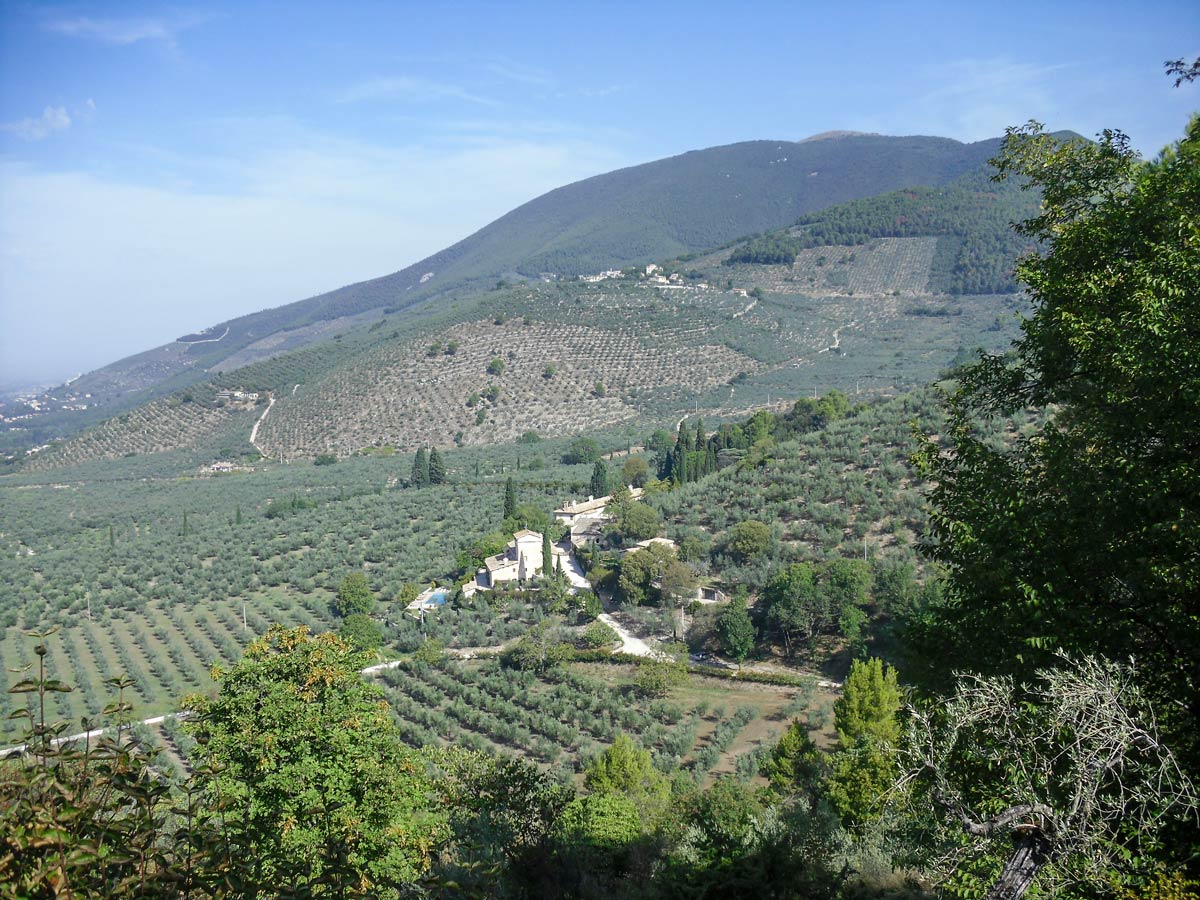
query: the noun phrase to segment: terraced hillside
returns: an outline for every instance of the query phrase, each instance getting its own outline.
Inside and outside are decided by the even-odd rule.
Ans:
[[[115,459],[130,456],[161,453],[185,448],[201,456],[228,458],[244,452],[248,447],[246,439],[261,410],[252,408],[219,406],[212,402],[198,402],[173,396],[152,401],[104,422],[71,441],[56,444],[33,458],[28,465],[31,470],[38,471],[99,459]]]
[[[296,458],[331,452],[343,456],[371,447],[480,445],[508,441],[530,430],[553,437],[628,423],[658,424],[690,411],[720,418],[777,398],[830,390],[892,394],[926,383],[966,349],[1003,347],[1015,334],[1022,302],[1017,296],[933,295],[927,289],[937,238],[876,238],[861,246],[801,249],[791,265],[724,265],[729,249],[646,274],[642,269],[599,281],[567,280],[529,282],[488,291],[416,316],[383,317],[330,340],[255,363],[188,390],[195,397],[212,397],[217,388],[258,390],[274,402],[249,445],[254,418],[225,411],[199,411],[176,395],[114,420],[37,457],[34,469],[175,447],[227,457],[247,453]]]
[[[457,443],[496,443],[514,439],[528,430],[555,435],[601,428],[637,416],[634,398],[641,391],[656,391],[663,400],[726,382],[739,373],[759,368],[754,359],[715,343],[674,343],[669,347],[650,347],[634,333],[561,323],[546,324],[513,319],[500,326],[488,321],[463,323],[439,335],[438,344],[457,347],[453,354],[423,352],[415,346],[386,346],[315,384],[281,399],[259,433],[259,442],[268,454],[281,449],[288,455],[310,455],[327,450],[345,454],[372,444],[408,447]]]

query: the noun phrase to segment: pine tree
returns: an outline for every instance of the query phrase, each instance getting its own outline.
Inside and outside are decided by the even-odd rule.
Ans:
[[[428,483],[438,485],[446,483],[447,479],[447,474],[445,466],[441,456],[439,452],[436,448],[432,448],[429,453],[428,462]]]
[[[511,476],[506,480],[505,487],[503,510],[503,518],[507,520],[515,517],[516,511],[516,505],[515,486]]]
[[[865,739],[873,739],[880,742],[895,745],[900,738],[900,728],[897,718],[902,703],[895,668],[886,667],[878,657],[865,661],[855,660],[845,683],[842,696],[834,703],[835,725],[842,746],[849,747]]]
[[[411,485],[415,487],[420,487],[430,484],[430,479],[429,462],[424,448],[419,448],[414,459],[410,481]]]

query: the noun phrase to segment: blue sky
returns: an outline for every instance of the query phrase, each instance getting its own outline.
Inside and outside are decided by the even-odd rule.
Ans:
[[[983,140],[1032,117],[1091,136],[1104,127],[1121,127],[1148,156],[1179,135],[1190,111],[1200,107],[1200,86],[1174,90],[1162,73],[1163,59],[1200,56],[1200,7],[1193,2],[1089,3],[690,3],[502,4],[444,3],[35,4],[0,1],[0,384],[67,377],[220,320],[400,269],[551,188],[598,173],[694,149],[750,139],[798,139],[833,128]]]

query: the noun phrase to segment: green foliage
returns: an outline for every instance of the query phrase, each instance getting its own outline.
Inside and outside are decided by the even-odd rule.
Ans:
[[[645,457],[631,456],[624,461],[621,472],[621,483],[633,487],[644,487],[651,477],[650,466]]]
[[[1032,664],[1050,664],[1057,648],[1137,659],[1144,682],[1193,772],[1200,771],[1197,681],[1179,673],[1200,671],[1200,620],[1190,599],[1200,594],[1200,483],[1196,449],[1200,444],[1200,346],[1193,324],[1200,319],[1200,260],[1192,237],[1200,226],[1200,119],[1191,120],[1186,137],[1151,164],[1140,163],[1122,133],[1105,132],[1097,143],[1057,140],[1034,125],[1011,131],[998,165],[1004,177],[1025,177],[1043,193],[1042,213],[1020,226],[1023,234],[1042,243],[1043,252],[1023,258],[1017,272],[1034,299],[1034,311],[1009,357],[987,356],[960,372],[960,383],[948,399],[950,422],[942,440],[927,442],[920,457],[933,486],[930,553],[947,567],[946,596],[919,637],[918,652],[934,663],[933,681],[944,686],[955,669],[988,673],[1022,672]],[[1030,404],[1054,409],[1047,422],[1007,447],[990,446],[976,432],[978,419],[1009,414]]]
[[[634,501],[627,504],[622,512],[617,513],[615,525],[623,539],[629,542],[636,542],[649,539],[657,536],[662,528],[662,520],[660,515],[653,507],[639,501]]]
[[[722,261],[724,265],[749,264],[774,265],[790,265],[795,262],[797,252],[805,246],[805,241],[786,233],[776,233],[752,239],[741,245]]]
[[[602,792],[574,799],[563,811],[556,824],[556,838],[563,847],[580,865],[596,874],[618,874],[626,868],[632,847],[642,835],[642,825],[638,807],[630,797],[621,794]]]
[[[425,448],[421,447],[416,452],[410,476],[410,484],[415,487],[421,487],[430,484],[429,460]]]
[[[762,522],[753,519],[740,522],[734,525],[725,536],[724,545],[727,553],[740,562],[747,562],[768,553],[773,543],[773,537],[770,527]]]
[[[428,476],[429,484],[434,485],[440,485],[446,483],[447,479],[447,473],[445,465],[441,455],[436,447],[430,450],[428,461]]]
[[[635,605],[659,599],[659,594],[656,586],[673,561],[677,562],[674,551],[668,546],[656,543],[626,554],[621,558],[617,583],[617,588],[624,602]]]
[[[573,788],[560,782],[527,760],[449,747],[433,757],[438,768],[437,791],[449,817],[451,840],[442,853],[437,875],[440,882],[472,895],[496,895],[501,884],[518,897],[536,889],[537,873],[549,866],[554,846],[554,828],[565,808],[574,798]]]
[[[826,795],[847,829],[860,833],[871,823],[879,820],[883,812],[885,795],[893,786],[899,772],[894,749],[869,738],[839,749],[830,759],[830,771],[826,787]]]
[[[814,801],[818,795],[825,770],[825,760],[809,735],[809,729],[806,723],[799,719],[794,719],[775,745],[761,766],[761,772],[769,781],[774,790],[785,796],[800,794]]]
[[[515,517],[516,511],[516,499],[515,486],[511,476],[506,479],[504,492],[503,507],[503,519],[507,520]]]
[[[285,887],[315,886],[314,895],[337,896],[350,889],[379,896],[394,895],[394,885],[415,880],[428,870],[432,847],[445,833],[444,819],[428,811],[430,786],[423,764],[400,745],[399,736],[378,690],[365,684],[357,672],[360,657],[334,635],[309,636],[302,630],[273,629],[249,647],[242,661],[221,676],[219,693],[213,698],[193,697],[189,702],[194,717],[186,727],[198,738],[206,792],[229,810],[221,815],[226,838],[250,862],[252,883],[273,893]]]
[[[28,723],[24,750],[0,760],[0,899],[29,900],[67,896],[99,899],[120,896],[155,898],[209,896],[203,887],[219,879],[231,886],[240,885],[238,870],[217,833],[196,821],[196,803],[191,795],[179,804],[184,823],[173,825],[167,809],[171,787],[154,768],[157,753],[122,729],[113,734],[55,743],[69,724],[46,719],[47,698],[72,691],[71,685],[49,676],[46,666],[48,632],[36,632],[37,676],[21,678],[8,692],[27,695],[35,705],[21,712]],[[110,679],[119,696],[103,710],[119,723],[127,721],[130,707],[123,692],[131,685],[127,679]],[[96,723],[83,719],[85,729]]]
[[[373,610],[375,602],[375,597],[364,574],[360,572],[353,572],[346,575],[340,584],[332,605],[335,613],[340,617],[346,618],[354,614],[369,615]]]
[[[601,456],[601,450],[597,442],[592,438],[580,437],[572,441],[563,455],[563,462],[567,464],[574,464],[593,463],[599,461]]]
[[[765,242],[776,241],[794,257],[803,248],[830,245],[860,245],[881,237],[937,236],[938,244],[930,277],[930,289],[953,294],[979,294],[1002,293],[1014,290],[1013,260],[1034,243],[1027,237],[1014,233],[1009,224],[1035,214],[1038,197],[1022,192],[1017,184],[989,185],[986,171],[980,168],[942,187],[918,187],[860,199],[800,218],[795,233],[764,238]]]
[[[338,629],[338,636],[351,646],[360,651],[373,652],[381,647],[383,640],[383,635],[377,623],[365,614],[356,612],[344,617]]]
[[[486,372],[491,375],[498,376],[502,375],[506,367],[505,361],[500,357],[494,357],[489,361]]]
[[[619,636],[615,630],[605,623],[597,620],[590,623],[585,629],[581,639],[584,646],[591,649],[597,649],[614,645],[619,640]]]
[[[635,690],[644,697],[664,697],[674,688],[684,685],[690,680],[686,664],[683,660],[660,659],[649,659],[639,665],[634,682]]]
[[[723,652],[733,658],[740,666],[753,650],[757,633],[746,608],[744,601],[735,597],[722,612],[717,621],[717,632]]]
[[[314,465],[323,466],[336,464],[337,460],[337,455],[330,453],[325,453],[323,454],[318,454],[313,461]]]
[[[587,788],[595,794],[620,795],[634,802],[640,822],[650,823],[665,808],[670,790],[667,780],[654,766],[649,752],[624,733],[619,733],[609,747],[597,756],[587,767],[584,780]]]
[[[602,497],[609,495],[609,476],[607,464],[602,460],[596,460],[589,484],[589,491],[593,497]]]
[[[524,636],[511,648],[505,652],[503,658],[505,665],[523,671],[544,672],[570,660],[573,652],[570,644],[560,641],[544,622],[528,630]]]
[[[833,610],[827,594],[817,588],[814,567],[809,563],[796,563],[779,572],[768,585],[763,597],[767,605],[766,621],[769,627],[778,633],[783,639],[787,653],[791,655],[793,639],[811,641],[827,627],[833,618]]]

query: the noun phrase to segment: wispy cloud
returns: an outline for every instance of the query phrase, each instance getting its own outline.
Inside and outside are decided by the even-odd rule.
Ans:
[[[500,106],[498,102],[475,94],[457,85],[414,76],[391,76],[368,79],[346,89],[336,96],[337,102],[348,103],[377,100],[398,99],[421,101],[444,99],[454,99],[495,109]]]
[[[25,140],[32,141],[43,140],[56,132],[69,129],[71,125],[71,118],[64,107],[57,107],[47,106],[39,118],[27,118],[13,122],[0,124],[0,130],[14,134]]]
[[[27,118],[12,122],[0,123],[0,131],[8,132],[28,141],[40,141],[58,132],[69,130],[74,122],[89,123],[95,118],[96,106],[93,100],[89,98],[83,106],[69,112],[64,106],[46,106],[41,116],[36,118]]]
[[[511,81],[536,86],[548,86],[553,83],[553,79],[546,71],[509,60],[498,59],[486,63],[487,71]]]
[[[179,34],[206,21],[208,17],[200,15],[183,15],[170,18],[143,17],[104,19],[82,16],[49,20],[45,25],[48,30],[66,36],[116,45],[130,45],[142,42],[160,43],[172,49],[176,47]]]
[[[624,89],[622,85],[611,85],[606,87],[591,89],[580,89],[579,93],[584,97],[593,98],[599,98],[609,96],[619,92]]]

